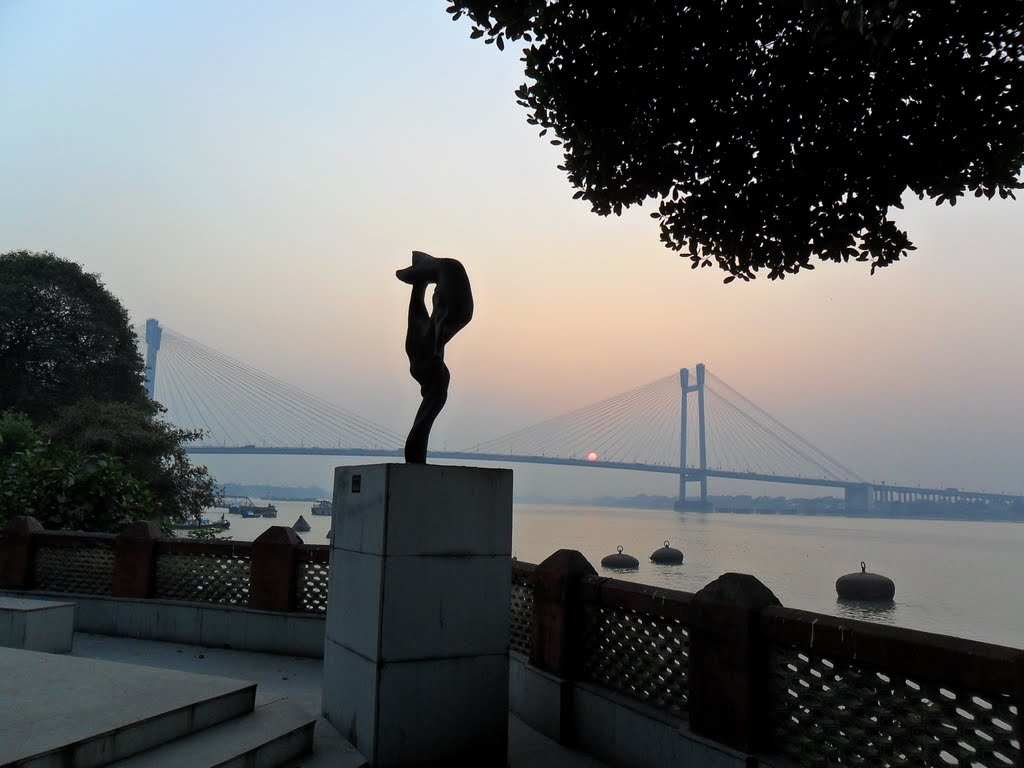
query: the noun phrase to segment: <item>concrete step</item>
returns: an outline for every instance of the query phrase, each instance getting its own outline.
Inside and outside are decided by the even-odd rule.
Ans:
[[[111,768],[255,768],[275,768],[300,764],[292,762],[312,749],[316,719],[287,699],[280,699],[260,706],[245,716],[218,725],[112,764]]]
[[[96,768],[251,712],[254,707],[256,684],[227,678],[38,652],[0,648],[0,765],[21,768]]]

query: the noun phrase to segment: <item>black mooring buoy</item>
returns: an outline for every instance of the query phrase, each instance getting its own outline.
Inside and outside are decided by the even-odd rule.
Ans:
[[[665,539],[663,547],[653,552],[650,557],[651,562],[662,564],[679,564],[683,562],[684,556],[680,550],[669,546],[670,542]]]
[[[623,548],[621,545],[617,547],[617,552],[603,558],[601,562],[602,567],[608,568],[635,569],[639,567],[639,562],[635,557],[623,553]]]
[[[292,531],[293,530],[300,533],[309,532],[311,529],[311,527],[304,517],[300,514],[299,518],[295,522],[292,527]]]
[[[879,574],[866,572],[866,563],[861,561],[862,572],[847,574],[836,580],[836,590],[839,597],[845,599],[871,601],[892,601],[895,593],[895,586],[892,580]]]

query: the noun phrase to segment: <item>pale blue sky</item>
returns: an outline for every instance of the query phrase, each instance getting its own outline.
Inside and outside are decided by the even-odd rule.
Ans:
[[[605,221],[588,212],[556,168],[561,155],[528,126],[512,92],[523,79],[517,55],[469,40],[466,24],[450,22],[443,0],[325,3],[5,0],[0,8],[0,249],[52,250],[100,273],[138,321],[154,315],[168,326],[402,432],[418,399],[401,348],[406,290],[392,275],[414,248],[463,260],[474,282],[477,318],[449,347],[453,394],[434,432],[439,444],[482,440],[700,362],[868,479],[1015,490],[1024,485],[1022,312],[1024,209],[1015,201],[967,202],[952,208],[910,201],[900,220],[920,248],[906,261],[869,278],[864,265],[828,266],[783,282],[724,286],[719,271],[698,270],[660,246],[656,225],[641,211]]]

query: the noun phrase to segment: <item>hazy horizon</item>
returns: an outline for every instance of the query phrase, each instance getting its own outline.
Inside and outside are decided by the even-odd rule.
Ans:
[[[473,282],[478,314],[445,353],[453,378],[449,403],[434,429],[432,447],[489,439],[702,362],[790,427],[870,480],[1022,493],[1024,341],[1020,332],[1024,209],[1019,201],[963,200],[953,208],[909,198],[898,219],[918,247],[908,258],[870,277],[866,264],[825,265],[782,281],[724,284],[722,271],[690,269],[689,261],[663,248],[646,209],[604,219],[589,212],[557,168],[562,156],[530,127],[512,92],[524,79],[518,55],[470,40],[467,24],[451,22],[442,3],[285,4],[74,2],[17,0],[0,5],[0,95],[10,116],[0,127],[0,250],[50,250],[99,274],[139,323],[149,317],[292,384],[404,434],[419,402],[402,347],[408,289],[393,277],[414,248],[463,261]],[[565,490],[566,496],[669,492],[673,478],[535,467],[518,473],[527,488]],[[305,484],[330,468],[290,461],[218,458],[209,464],[221,480]]]

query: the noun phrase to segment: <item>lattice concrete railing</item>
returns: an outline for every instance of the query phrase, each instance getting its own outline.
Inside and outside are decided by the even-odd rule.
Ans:
[[[252,544],[247,542],[208,541],[197,547],[194,542],[169,540],[158,542],[155,560],[156,579],[151,597],[190,602],[205,602],[244,606],[249,604],[249,589],[252,565]]]
[[[597,577],[582,578],[580,596],[583,604],[584,623],[580,670],[581,679],[607,687],[623,694],[680,716],[686,711],[688,692],[687,681],[689,646],[687,623],[690,594]]]
[[[1024,654],[1020,650],[899,628],[855,622],[784,608],[768,608],[761,614],[761,635],[771,647],[776,747],[800,765],[941,766],[969,766],[973,768],[1004,768],[1024,765],[1020,744],[1024,697]]]
[[[63,592],[87,595],[110,595],[115,561],[114,536],[107,534],[69,534],[62,532],[47,532],[39,537],[32,563],[32,577],[37,589],[46,591]]]
[[[285,528],[274,526],[254,542],[204,541],[163,537],[154,523],[135,523],[120,535],[45,530],[32,518],[14,518],[0,533],[0,588],[54,592],[69,594],[161,599],[253,607],[275,611],[326,613],[329,549],[326,545],[306,545]]]
[[[1024,650],[782,608],[764,585],[747,575],[727,574],[694,595],[599,577],[579,554],[561,551],[536,567],[518,563],[513,573],[512,648],[529,653],[531,664],[563,678],[594,684],[685,719],[692,731],[748,753],[781,754],[800,767],[830,766],[1024,768],[1021,743],[1024,726]],[[532,603],[532,623],[527,626],[526,606]]]
[[[295,582],[296,596],[295,601],[296,609],[303,612],[326,614],[330,568],[330,553],[328,545],[303,547],[297,554]]]
[[[532,643],[534,600],[533,593],[533,587],[530,582],[530,578],[535,568],[534,564],[522,563],[515,561],[512,565],[512,579],[509,617],[510,621],[509,631],[510,635],[509,642],[512,650],[529,655]]]

